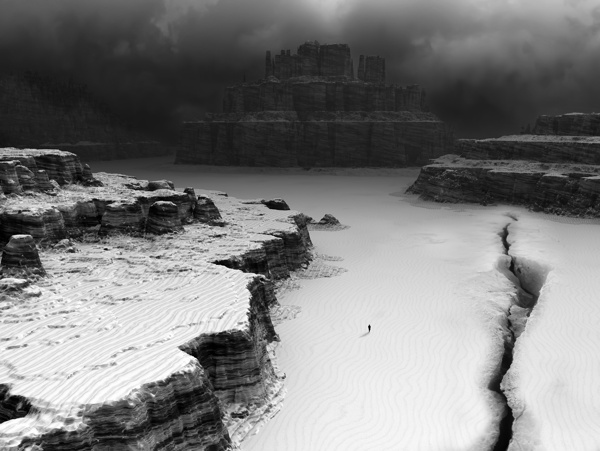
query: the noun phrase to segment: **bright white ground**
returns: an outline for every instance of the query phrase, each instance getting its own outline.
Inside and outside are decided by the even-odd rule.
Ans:
[[[280,297],[280,303],[301,306],[302,312],[297,318],[280,324],[277,329],[282,341],[277,351],[279,368],[287,374],[288,394],[278,415],[242,444],[243,451],[368,450],[485,450],[494,439],[498,416],[495,397],[486,387],[502,351],[499,323],[509,304],[511,285],[498,269],[506,264],[498,232],[510,222],[511,252],[552,268],[528,328],[518,343],[511,376],[513,402],[525,407],[513,449],[557,450],[600,449],[600,277],[600,225],[573,220],[561,221],[515,207],[446,206],[419,202],[402,194],[417,175],[418,170],[321,172],[317,174],[296,170],[249,170],[171,165],[168,158],[124,162],[92,163],[92,171],[120,172],[148,179],[170,178],[180,188],[191,186],[225,191],[238,198],[283,197],[292,207],[318,219],[325,213],[331,213],[351,228],[337,232],[311,232],[316,252],[344,258],[338,264],[349,270],[339,277],[301,281],[302,288]]]

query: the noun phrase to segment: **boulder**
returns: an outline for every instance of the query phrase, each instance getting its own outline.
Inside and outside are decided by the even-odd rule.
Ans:
[[[173,182],[166,180],[158,180],[156,181],[149,181],[147,189],[150,191],[155,191],[161,189],[165,189],[169,190],[170,189],[174,189],[174,185]]]
[[[333,215],[329,214],[325,214],[318,223],[320,225],[340,225],[340,222]]]
[[[286,202],[286,201],[280,198],[276,198],[274,199],[266,200],[262,200],[261,202],[270,209],[276,210],[280,210],[284,211],[286,210],[290,210],[290,208]]]

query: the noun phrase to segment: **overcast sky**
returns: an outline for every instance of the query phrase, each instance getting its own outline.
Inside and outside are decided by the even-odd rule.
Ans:
[[[15,72],[26,70],[73,78],[88,85],[92,91],[123,114],[149,126],[174,130],[182,119],[202,119],[204,111],[219,111],[223,88],[238,81],[262,78],[265,50],[295,49],[306,40],[317,40],[322,43],[349,43],[357,68],[358,54],[377,54],[386,58],[388,83],[419,84],[427,91],[427,102],[431,110],[455,128],[459,137],[485,137],[513,133],[542,114],[600,111],[600,2],[594,0],[197,0],[0,0],[0,70]]]

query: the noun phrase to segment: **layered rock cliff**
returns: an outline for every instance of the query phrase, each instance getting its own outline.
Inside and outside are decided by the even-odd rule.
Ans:
[[[70,151],[87,160],[99,160],[164,155],[168,153],[170,149],[152,138],[135,130],[94,99],[84,86],[73,83],[62,83],[30,73],[20,76],[0,76],[0,147],[11,146],[60,149]]]
[[[460,139],[456,141],[454,152],[462,157],[471,159],[514,160],[525,160],[538,162],[559,163],[600,164],[600,136],[567,136],[545,135],[511,135],[498,138],[477,140],[469,139]]]
[[[457,140],[455,147],[456,155],[448,155],[434,160],[432,164],[423,167],[416,182],[408,190],[426,199],[442,202],[475,202],[486,204],[498,202],[521,204],[536,210],[542,210],[550,213],[583,216],[600,217],[600,205],[598,195],[600,191],[600,119],[600,115],[573,113],[555,117],[541,116],[537,120],[533,135],[515,135],[492,139],[475,140],[469,139]]]
[[[587,114],[583,113],[571,113],[568,114],[553,116],[542,115],[537,118],[533,131],[534,134],[543,135],[582,136],[600,136],[600,113],[594,113]]]
[[[452,203],[471,202],[487,205],[500,202],[525,205],[535,210],[541,210],[549,213],[581,216],[600,217],[600,165],[583,165],[538,163],[521,160],[476,160],[464,159],[454,155],[447,155],[422,168],[418,178],[408,191],[420,195],[421,199]]]
[[[94,173],[95,186],[85,186],[76,175],[85,173],[75,155],[54,150],[51,157],[70,162],[71,181],[50,179],[53,190],[12,191],[0,204],[0,224],[5,242],[15,234],[31,234],[37,243],[44,274],[24,273],[28,279],[3,279],[0,326],[0,448],[8,450],[29,449],[59,450],[110,449],[227,450],[243,437],[236,426],[252,411],[254,417],[272,408],[269,400],[281,395],[282,381],[270,360],[270,344],[278,339],[270,319],[269,308],[277,302],[270,281],[289,276],[289,271],[305,266],[310,259],[310,243],[305,216],[292,210],[271,209],[268,202],[241,201],[222,194],[188,188],[183,192],[174,190],[170,181],[145,181],[122,175]],[[6,149],[0,153],[14,164],[32,165],[46,152]],[[9,245],[5,262],[13,261],[15,252]]]
[[[226,88],[223,103],[223,114],[208,114],[205,121],[184,123],[181,136],[181,145],[176,154],[176,163],[257,166],[404,166],[425,164],[429,159],[451,152],[453,144],[453,132],[433,114],[425,110],[425,94],[418,86],[401,87],[394,85],[385,85],[385,60],[378,56],[361,56],[356,80],[349,48],[346,44],[322,45],[315,42],[309,42],[300,46],[296,55],[287,50],[273,58],[267,51],[264,80]]]

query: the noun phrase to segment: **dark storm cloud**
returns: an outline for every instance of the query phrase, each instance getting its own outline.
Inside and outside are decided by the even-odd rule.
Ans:
[[[0,0],[0,59],[4,71],[34,70],[86,83],[94,93],[129,118],[154,129],[175,131],[181,119],[201,118],[204,111],[218,111],[224,85],[262,77],[264,50],[294,49],[307,39],[350,43],[355,60],[359,54],[379,54],[387,59],[388,81],[401,84],[420,83],[427,91],[430,108],[465,136],[483,136],[517,132],[521,126],[533,121],[536,115],[598,109],[599,91],[600,10],[591,0],[549,1],[544,2],[475,0],[328,0]]]
[[[345,31],[354,30],[361,39],[365,53],[375,49],[388,58],[388,79],[402,83],[419,83],[427,89],[430,108],[445,120],[454,124],[461,135],[486,136],[518,132],[521,126],[533,121],[538,114],[556,114],[574,111],[593,111],[598,108],[600,93],[596,81],[600,73],[597,55],[600,48],[600,9],[591,1],[566,2],[551,0],[543,2],[511,1],[448,1],[432,0],[393,2],[373,0],[368,3],[358,2],[345,21]]]

